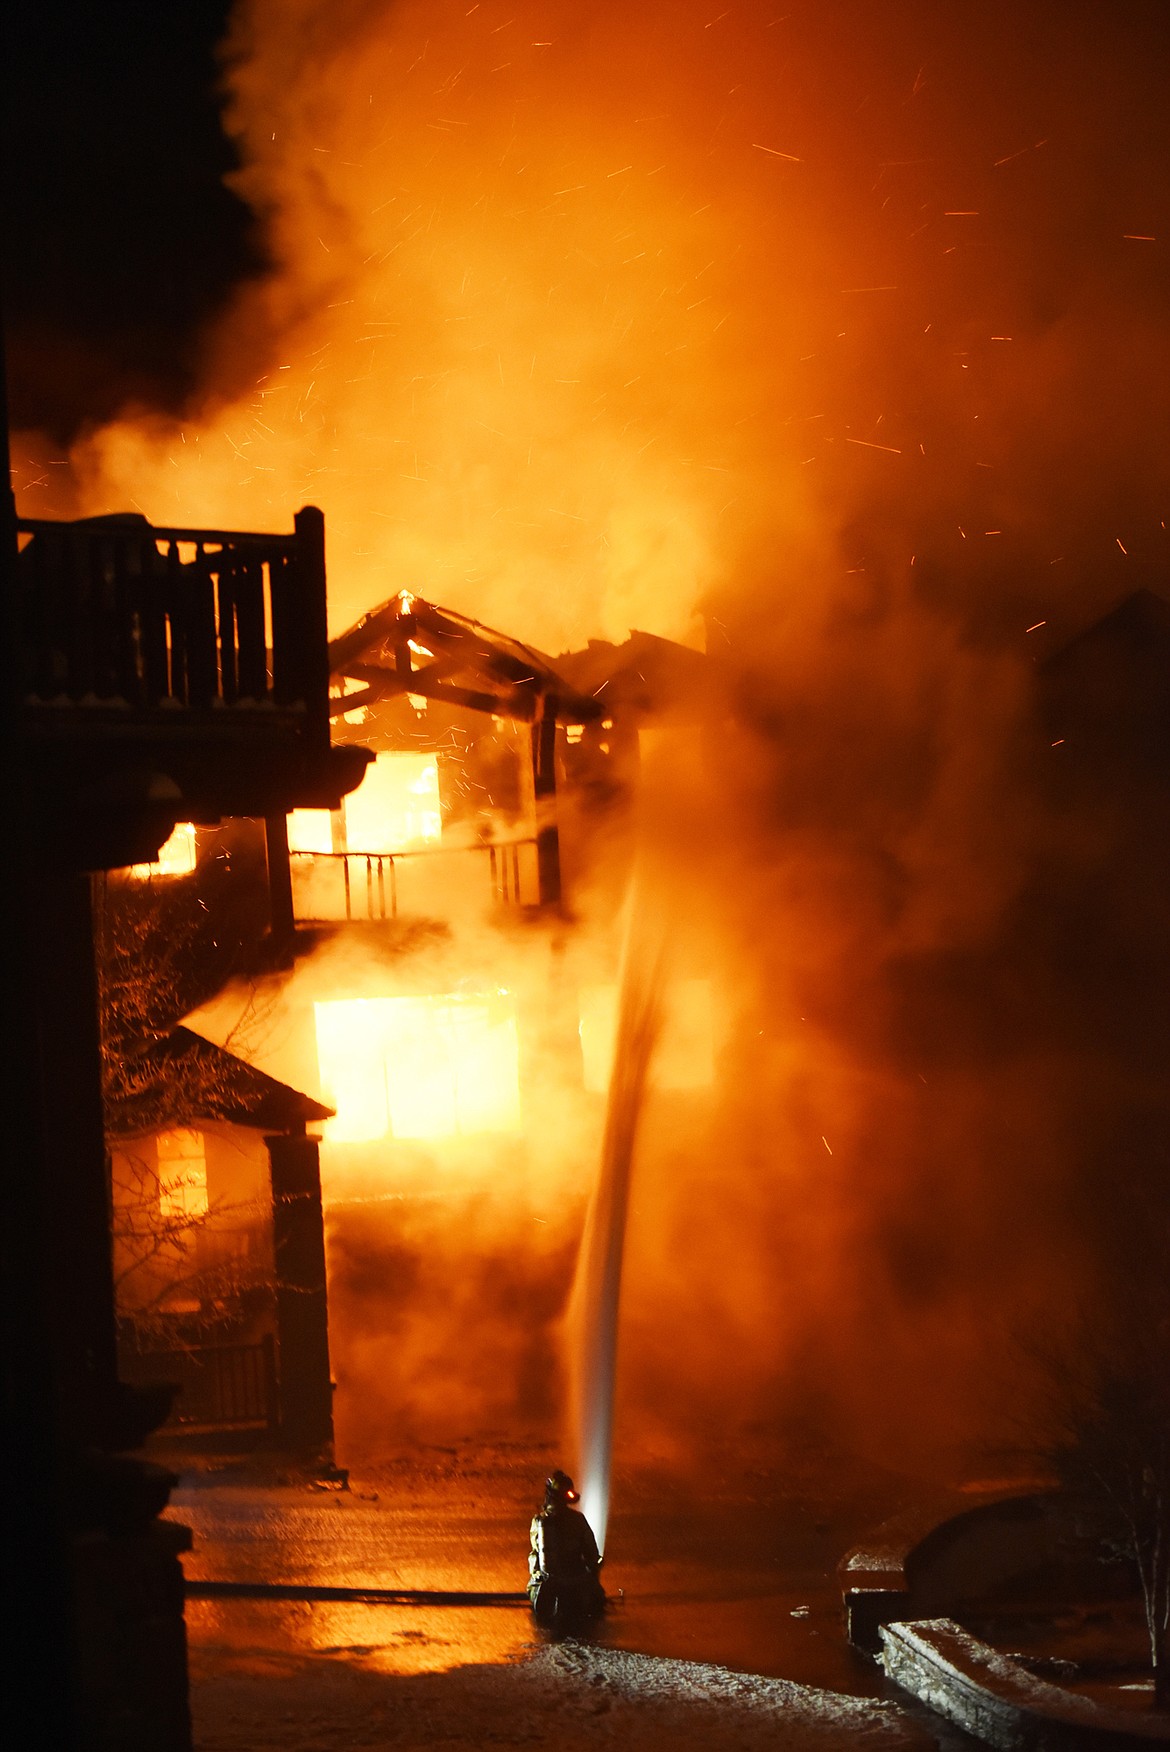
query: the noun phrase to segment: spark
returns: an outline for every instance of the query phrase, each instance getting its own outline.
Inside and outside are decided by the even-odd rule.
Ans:
[[[1053,741],[1050,745],[1052,747],[1056,747],[1062,745],[1066,739],[1060,738]]]
[[[753,149],[759,150],[769,155],[775,156],[789,162],[803,163],[804,159],[795,155],[775,149],[761,143],[752,142]]]
[[[841,289],[842,295],[850,293],[863,293],[893,291],[898,289],[896,285],[881,285],[879,286],[864,286]]]
[[[1042,620],[1032,624],[1025,629],[1026,633],[1030,633],[1041,628],[1047,624],[1046,620]]]
[[[994,162],[996,168],[1011,162],[1030,151],[1039,149],[1046,145],[1048,141],[1047,137],[1026,148],[1022,148]]]
[[[1155,235],[1149,234],[1123,234],[1123,240],[1140,241],[1148,241],[1153,242],[1157,240]]]
[[[1127,550],[1119,538],[1115,538],[1116,544],[1122,553],[1128,557]]]
[[[822,1134],[822,1142],[827,1152],[832,1156],[833,1152],[825,1137]]]
[[[877,449],[898,455],[903,454],[901,450],[894,447],[849,437],[844,441],[851,443]]]

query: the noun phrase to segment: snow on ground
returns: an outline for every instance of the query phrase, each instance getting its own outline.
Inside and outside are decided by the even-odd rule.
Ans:
[[[391,1674],[364,1666],[351,1649],[340,1659],[263,1655],[225,1657],[212,1649],[193,1650],[196,1744],[200,1752],[340,1752],[344,1748],[405,1752],[437,1747],[453,1752],[485,1747],[518,1747],[533,1752],[590,1752],[613,1745],[625,1752],[813,1752],[930,1752],[938,1742],[894,1704],[850,1697],[708,1665],[566,1642],[540,1645],[504,1663],[466,1665],[443,1672]]]

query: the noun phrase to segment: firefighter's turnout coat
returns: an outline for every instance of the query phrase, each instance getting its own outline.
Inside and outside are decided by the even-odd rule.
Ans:
[[[564,1592],[582,1595],[596,1594],[599,1600],[604,1599],[598,1576],[601,1560],[593,1533],[584,1515],[566,1504],[545,1505],[532,1519],[530,1531],[529,1575],[528,1592],[535,1610],[550,1593],[557,1595]]]

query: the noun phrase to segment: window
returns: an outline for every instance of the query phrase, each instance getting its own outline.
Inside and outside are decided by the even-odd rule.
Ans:
[[[203,1132],[182,1128],[159,1134],[156,1140],[157,1152],[160,1215],[169,1220],[200,1217],[208,1212],[207,1172],[205,1138]]]
[[[430,1139],[519,1130],[521,1122],[518,1034],[513,1000],[506,991],[471,997],[453,994],[323,1002],[315,1005],[319,1062],[325,1098],[338,1112],[325,1128],[326,1139],[342,1142],[368,1141],[386,1136],[402,1139]]]
[[[292,811],[288,817],[288,839],[290,852],[301,853],[327,854],[333,852],[332,817],[330,811],[322,809],[300,809]]]
[[[287,817],[290,852],[322,854],[344,850],[354,854],[384,854],[436,845],[441,840],[442,828],[437,757],[430,755],[384,751],[367,768],[359,787],[344,799],[340,815],[334,818],[325,810],[295,810]],[[343,837],[335,840],[334,821],[343,825]]]
[[[346,850],[357,853],[394,852],[438,843],[442,836],[437,757],[407,753],[379,753],[366,771],[360,786],[344,800]]]

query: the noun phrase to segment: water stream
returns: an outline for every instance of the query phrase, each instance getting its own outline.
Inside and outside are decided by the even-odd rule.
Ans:
[[[609,1508],[620,1289],[632,1165],[649,1070],[662,1022],[666,935],[645,921],[634,907],[623,962],[614,1058],[611,1072],[599,1171],[585,1224],[569,1310],[570,1376],[581,1506],[604,1552]]]

